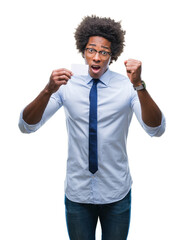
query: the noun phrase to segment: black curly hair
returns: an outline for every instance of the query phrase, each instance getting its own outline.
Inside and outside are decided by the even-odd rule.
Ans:
[[[76,29],[74,36],[75,36],[76,44],[77,49],[83,54],[84,54],[85,48],[88,42],[90,36],[98,36],[103,37],[109,41],[111,42],[111,53],[112,51],[111,64],[114,59],[116,61],[120,55],[123,51],[124,47],[124,36],[126,32],[121,29],[121,25],[120,22],[116,22],[113,20],[109,18],[103,18],[92,15],[93,16],[88,16],[84,17],[82,21],[78,26]]]

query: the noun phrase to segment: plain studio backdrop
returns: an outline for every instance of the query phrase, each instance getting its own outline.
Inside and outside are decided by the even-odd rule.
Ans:
[[[160,138],[150,138],[143,130],[134,116],[129,132],[128,143],[128,151],[131,173],[133,178],[132,195],[132,213],[130,230],[128,240],[154,240],[173,239],[184,240],[183,223],[184,207],[183,184],[184,180],[183,133],[183,102],[184,75],[183,70],[183,41],[184,43],[182,1],[157,0],[153,1],[139,0],[89,1],[31,0],[1,1],[0,10],[1,35],[0,42],[0,115],[0,137],[1,141],[0,154],[0,240],[7,240],[54,240],[68,239],[65,221],[64,196],[64,184],[67,154],[67,136],[65,118],[63,109],[59,110],[39,131],[31,135],[23,134],[18,130],[18,120],[20,111],[31,101],[35,98],[48,82],[52,70],[64,67],[70,69],[71,63],[84,63],[83,59],[76,49],[74,37],[75,29],[81,21],[84,16],[95,14],[99,16],[113,18],[117,21],[122,21],[122,26],[126,33],[126,44],[124,52],[118,60],[110,66],[110,70],[125,74],[124,59],[133,58],[142,60],[142,79],[146,82],[148,91],[166,116],[167,126],[165,134]],[[96,230],[97,240],[101,239],[101,232],[99,222]]]

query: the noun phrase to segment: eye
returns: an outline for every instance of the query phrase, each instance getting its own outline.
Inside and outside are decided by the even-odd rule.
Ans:
[[[101,53],[103,56],[107,56],[108,53],[105,51],[101,51]]]
[[[88,48],[88,52],[91,53],[95,53],[96,51],[96,50],[92,48]]]

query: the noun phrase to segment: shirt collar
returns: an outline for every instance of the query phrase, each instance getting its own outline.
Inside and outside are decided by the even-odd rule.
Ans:
[[[109,86],[110,76],[110,72],[112,72],[108,69],[110,68],[108,68],[105,73],[101,76],[99,80],[107,87]],[[89,75],[91,74],[88,74],[87,78],[86,81],[87,79],[87,84],[89,84],[92,80],[93,78]]]

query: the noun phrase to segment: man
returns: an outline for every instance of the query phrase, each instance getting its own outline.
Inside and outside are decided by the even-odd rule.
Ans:
[[[52,72],[49,82],[43,90],[34,101],[29,104],[22,112],[20,117],[19,126],[22,132],[30,133],[35,131],[40,127],[63,105],[65,109],[69,143],[68,149],[67,172],[65,186],[65,194],[66,218],[69,236],[71,240],[94,240],[97,221],[99,217],[101,223],[103,240],[123,240],[127,239],[130,220],[131,198],[131,188],[132,180],[130,174],[126,149],[126,141],[128,133],[128,129],[134,112],[137,118],[144,129],[150,136],[161,136],[165,130],[165,119],[160,110],[147,91],[144,83],[141,78],[141,61],[130,59],[124,62],[128,77],[116,73],[109,70],[109,66],[113,61],[118,59],[123,50],[125,33],[121,28],[120,23],[108,18],[101,18],[94,16],[89,17],[85,17],[76,30],[75,34],[76,44],[78,49],[81,53],[89,67],[89,75],[74,76],[71,71],[66,69],[59,69]]]

